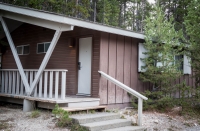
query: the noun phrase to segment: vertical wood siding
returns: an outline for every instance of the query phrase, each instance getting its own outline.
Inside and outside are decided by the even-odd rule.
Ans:
[[[151,90],[152,86],[149,82],[144,82],[140,81],[139,77],[138,68],[138,43],[142,41],[141,40],[133,38],[122,36],[120,35],[110,34],[102,32],[101,34],[100,51],[100,70],[104,72],[118,80],[126,85],[139,92],[142,92],[146,90]],[[101,100],[101,104],[125,103],[130,102],[130,99],[126,91],[123,90],[117,86],[115,86],[109,82],[104,78],[100,77],[99,89],[99,93]],[[172,82],[178,84],[184,81],[186,81],[186,85],[194,86],[194,79],[191,78],[192,75],[184,75],[178,79],[174,82]],[[180,91],[177,91],[172,94],[173,96],[180,97]]]
[[[78,75],[77,71],[78,49],[77,44],[78,46],[78,39],[82,37],[93,37],[93,45],[92,74],[92,87],[91,92],[92,96],[97,97],[98,97],[99,91],[99,76],[98,72],[99,68],[100,42],[100,32],[92,30],[82,28],[78,27],[75,27],[73,31],[63,32],[58,42],[48,63],[46,67],[46,69],[66,69],[68,70],[67,74],[66,83],[66,94],[71,95],[75,95],[77,92],[77,81]],[[38,69],[44,57],[45,53],[41,54],[36,54],[37,48],[37,43],[47,42],[51,41],[55,32],[55,31],[32,25],[28,24],[24,24],[21,26],[13,32],[11,33],[15,46],[29,44],[30,46],[30,54],[28,55],[21,55],[19,56],[23,67],[25,69]],[[3,56],[2,67],[4,69],[16,69],[17,67],[14,60],[11,50],[8,48],[4,54]],[[74,48],[69,48],[69,46],[67,42],[68,38],[72,38],[75,39],[76,43]]]

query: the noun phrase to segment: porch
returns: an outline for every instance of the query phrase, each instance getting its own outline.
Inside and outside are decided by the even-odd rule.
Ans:
[[[72,108],[77,107],[84,107],[99,106],[99,104],[100,98],[94,98],[83,96],[66,95],[66,84],[67,70],[65,69],[48,69],[44,70],[40,77],[39,81],[35,88],[34,93],[30,96],[27,95],[25,91],[25,87],[24,85],[18,69],[0,69],[0,96],[2,97],[24,99],[35,101],[42,103],[44,104],[40,106],[45,106],[46,104],[46,107],[53,108],[56,103],[61,105],[64,107],[68,107]],[[24,72],[28,81],[29,85],[32,84],[38,70],[34,69],[24,69]]]

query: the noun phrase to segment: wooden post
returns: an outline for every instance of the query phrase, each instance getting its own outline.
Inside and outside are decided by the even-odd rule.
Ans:
[[[53,90],[52,92],[53,88],[53,71],[50,71],[50,75],[49,86],[50,84],[49,93],[49,98],[52,98],[52,94]]]
[[[2,25],[3,28],[7,38],[9,44],[15,60],[17,66],[19,70],[19,72],[21,76],[23,83],[25,86],[26,93],[29,94],[30,85],[29,84],[24,72],[21,62],[18,55],[12,39],[7,26],[3,18],[1,16],[0,18]]]
[[[5,92],[4,88],[5,78],[5,73],[6,72],[2,71],[2,75],[1,82],[2,80],[1,87],[1,93],[4,93]]]
[[[47,85],[48,75],[48,71],[45,71],[44,74],[44,98],[47,98]]]
[[[59,73],[60,72],[56,71],[55,78],[55,99],[58,99],[58,89],[59,77]]]
[[[142,110],[143,106],[143,99],[142,98],[138,98],[138,125],[141,126],[142,126],[142,112],[143,108]]]

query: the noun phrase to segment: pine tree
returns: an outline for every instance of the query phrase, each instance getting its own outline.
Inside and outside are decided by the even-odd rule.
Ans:
[[[147,52],[144,53],[147,57],[143,59],[143,61],[146,65],[142,68],[144,71],[140,76],[143,81],[152,83],[154,89],[161,89],[166,92],[164,93],[169,93],[171,87],[172,87],[171,83],[181,75],[181,70],[178,70],[179,67],[182,60],[176,60],[173,58],[177,55],[181,55],[182,53],[182,45],[179,40],[183,37],[181,31],[177,31],[174,29],[173,18],[169,18],[171,19],[169,21],[165,19],[165,15],[161,8],[160,8],[157,3],[154,7],[154,11],[145,21],[146,25],[145,26],[145,40],[144,47],[146,48]]]
[[[200,23],[199,25],[200,19],[199,15],[200,13],[200,4],[198,0],[192,0],[190,4],[188,5],[187,10],[188,12],[186,17],[185,18],[185,22],[186,30],[188,41],[189,45],[188,43],[189,50],[188,51],[188,55],[191,59],[191,65],[194,73],[193,74],[196,81],[195,84],[196,88],[200,87],[199,86],[200,80],[200,57],[199,53],[200,49]]]

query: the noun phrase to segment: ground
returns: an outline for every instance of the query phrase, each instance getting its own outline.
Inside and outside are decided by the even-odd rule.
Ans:
[[[39,130],[46,131],[69,131],[66,129],[60,128],[56,128],[55,125],[55,119],[52,115],[51,110],[45,110],[39,109],[40,115],[38,118],[33,118],[32,119],[30,111],[29,113],[25,113],[22,111],[22,107],[23,106],[10,104],[0,103],[0,130],[9,131],[37,131],[35,130],[41,131]],[[148,112],[144,112],[143,119],[143,126],[147,128],[147,131],[200,131],[200,120],[196,119],[186,119],[183,117],[178,115],[178,108],[175,108],[173,112],[167,113]],[[124,109],[119,111],[121,115],[121,118],[127,117],[125,118],[130,119],[134,122],[138,121],[137,120],[137,114],[135,109]]]

